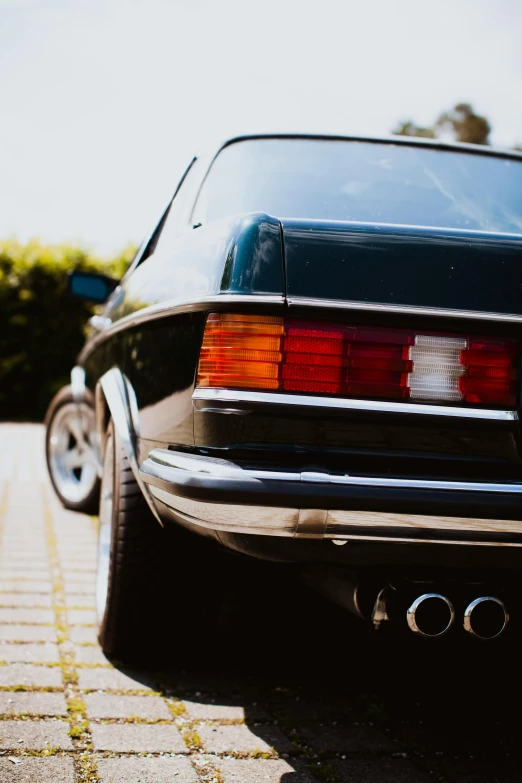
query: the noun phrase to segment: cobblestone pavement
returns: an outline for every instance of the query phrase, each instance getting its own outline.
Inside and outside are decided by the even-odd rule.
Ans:
[[[50,488],[43,461],[43,429],[36,425],[0,425],[0,507],[2,522],[0,560],[0,783],[68,783],[83,781],[106,783],[197,783],[311,783],[316,780],[344,783],[420,783],[437,780],[459,783],[501,783],[521,780],[519,663],[509,648],[474,645],[432,647],[409,639],[387,641],[370,636],[345,614],[325,606],[293,586],[289,601],[266,607],[258,621],[264,641],[262,658],[248,657],[241,667],[212,668],[216,653],[210,628],[206,671],[129,672],[110,664],[96,643],[94,603],[96,533],[94,519],[63,510]],[[169,620],[175,629],[175,604],[191,586],[175,592]],[[183,637],[173,636],[173,645],[183,645]]]

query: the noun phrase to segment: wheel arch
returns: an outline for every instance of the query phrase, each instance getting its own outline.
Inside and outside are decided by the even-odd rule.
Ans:
[[[102,456],[105,450],[105,440],[108,426],[111,419],[121,445],[128,459],[133,474],[154,516],[161,525],[163,524],[147,487],[141,478],[137,458],[137,442],[139,435],[139,420],[136,396],[133,388],[126,376],[117,367],[113,367],[104,374],[97,382],[94,392],[96,425]]]

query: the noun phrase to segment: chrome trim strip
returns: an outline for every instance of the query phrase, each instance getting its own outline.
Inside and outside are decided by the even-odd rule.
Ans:
[[[376,312],[393,312],[406,314],[473,319],[480,320],[522,323],[522,315],[516,314],[507,314],[477,311],[471,311],[441,308],[366,302],[345,300],[321,299],[310,297],[288,297],[287,301],[290,308],[295,307],[319,307],[328,309],[355,310],[362,310]]]
[[[329,510],[328,515],[327,527],[325,537],[335,537],[344,538],[343,530],[349,535],[349,527],[366,528],[370,531],[374,528],[381,528],[386,527],[398,529],[419,530],[430,530],[466,533],[485,533],[522,534],[522,521],[512,520],[434,516],[422,514],[405,514],[389,512],[385,512],[338,510]]]
[[[409,414],[419,414],[463,418],[484,419],[500,421],[517,421],[519,417],[517,411],[464,408],[450,406],[432,405],[416,403],[384,402],[378,401],[291,394],[272,392],[259,392],[225,389],[196,387],[193,396],[193,400],[216,401],[231,403],[265,403],[273,405],[290,405],[345,410],[355,410]]]
[[[150,461],[152,466],[157,465],[167,468],[174,468],[190,474],[211,476],[221,478],[242,479],[247,480],[251,479],[282,480],[297,482],[302,481],[302,473],[294,472],[244,469],[232,462],[222,459],[182,453],[166,449],[158,448],[151,451],[144,465]]]
[[[164,468],[173,468],[195,476],[202,475],[239,480],[247,482],[252,480],[300,482],[311,484],[331,484],[351,486],[367,486],[391,488],[434,489],[474,492],[495,492],[513,494],[522,494],[522,483],[496,483],[428,480],[331,474],[307,471],[298,472],[272,471],[245,469],[228,460],[210,458],[196,455],[188,455],[165,449],[158,448],[151,451],[142,468],[146,466],[148,470],[142,471],[142,476],[146,482],[148,473],[153,473],[155,465]]]
[[[153,496],[162,502],[183,519],[204,528],[226,532],[246,533],[262,535],[294,537],[295,530],[298,523],[299,512],[297,509],[278,507],[248,506],[248,514],[244,514],[246,506],[234,504],[218,504],[199,501],[175,496],[163,489],[150,484],[150,490]]]
[[[71,381],[71,388],[74,401],[78,403],[83,400],[85,394],[86,382],[86,374],[83,367],[77,365],[72,368],[70,375]]]
[[[351,486],[369,486],[390,488],[439,489],[458,491],[495,492],[515,494],[522,494],[522,484],[502,484],[498,483],[451,481],[408,479],[401,479],[382,477],[372,477],[340,476],[316,473],[310,473],[302,472],[301,480],[310,482],[335,484]]]
[[[510,520],[500,520],[442,517],[425,517],[418,515],[394,515],[385,513],[324,511],[318,510],[209,503],[176,496],[151,484],[150,491],[155,498],[166,505],[175,515],[196,526],[206,529],[252,535],[265,535],[290,538],[384,543],[457,545],[461,546],[522,547],[522,542],[504,541],[487,541],[451,538],[449,534],[463,532],[506,534],[522,532],[522,523]],[[448,538],[428,537],[409,537],[401,534],[401,530],[447,530]],[[376,535],[374,528],[382,529],[388,526],[394,529],[395,535]],[[313,524],[309,528],[307,524],[310,514],[313,518]],[[363,535],[360,531],[362,526],[367,527],[368,533]],[[357,529],[358,533],[352,533],[350,529]]]
[[[112,324],[111,318],[100,315],[93,315],[88,322],[92,329],[96,332],[100,332],[104,331],[109,328]]]
[[[229,294],[214,294],[181,302],[174,300],[169,300],[145,307],[115,321],[103,331],[92,336],[82,350],[78,358],[78,362],[84,361],[87,356],[98,344],[114,334],[126,328],[130,328],[143,322],[150,321],[182,313],[199,311],[209,309],[224,309],[231,305],[255,304],[276,305],[285,305],[285,298],[281,295],[261,294],[257,295]]]

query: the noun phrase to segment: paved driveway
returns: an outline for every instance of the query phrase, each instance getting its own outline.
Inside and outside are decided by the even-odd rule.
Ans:
[[[289,584],[285,600],[252,609],[264,643],[246,657],[239,648],[237,661],[220,662],[213,629],[209,629],[208,666],[192,671],[169,670],[162,672],[124,671],[108,662],[97,645],[94,613],[95,519],[63,510],[55,498],[47,479],[43,457],[43,429],[37,425],[0,425],[0,507],[2,523],[0,565],[0,782],[50,783],[84,781],[107,783],[196,783],[303,783],[318,780],[345,783],[415,783],[438,780],[472,783],[521,780],[520,743],[520,666],[512,648],[471,643],[454,646],[418,643],[416,639],[389,640],[364,632],[356,621]],[[177,587],[168,621],[175,627],[175,603],[190,593],[190,584]],[[182,634],[173,643],[183,645]]]

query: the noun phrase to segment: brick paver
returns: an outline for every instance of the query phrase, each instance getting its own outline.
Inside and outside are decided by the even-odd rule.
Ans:
[[[271,607],[238,609],[236,624],[242,628],[249,622],[261,629],[259,651],[240,636],[234,656],[218,665],[217,623],[208,629],[207,666],[151,672],[118,669],[103,655],[97,643],[95,603],[96,521],[63,509],[52,492],[43,463],[43,428],[30,425],[0,425],[0,783],[12,783],[213,783],[422,783],[437,780],[447,783],[514,783],[522,779],[518,762],[519,728],[516,716],[508,722],[503,713],[519,716],[518,661],[510,667],[503,654],[496,662],[487,645],[470,645],[461,652],[441,646],[389,644],[378,636],[371,643],[347,614],[335,614],[335,622],[299,608],[298,587],[293,582],[286,605],[277,594]],[[184,583],[163,598],[172,628],[173,658],[184,637],[176,630],[176,605],[181,600],[191,600],[190,585]]]
[[[72,642],[79,644],[97,644],[97,635],[95,627],[81,627],[76,626],[70,628],[69,636]]]
[[[23,642],[57,642],[57,635],[55,627],[46,626],[18,625],[13,624],[11,625],[0,625],[0,640]]]
[[[138,718],[146,720],[156,720],[161,719],[168,720],[171,716],[168,708],[163,700],[159,697],[119,695],[96,693],[89,693],[84,697],[89,716],[93,718],[125,718],[129,719]]]
[[[52,608],[52,603],[51,596],[49,595],[38,593],[14,593],[12,591],[8,592],[0,593],[0,606],[4,608],[8,607],[19,608],[17,607],[39,608]]]
[[[94,610],[87,608],[83,608],[81,609],[71,609],[67,611],[67,620],[70,625],[96,625],[96,614]]]
[[[49,687],[60,688],[62,685],[62,678],[60,669],[34,665],[26,663],[14,663],[0,667],[0,686],[9,687],[16,686],[48,688]]]
[[[102,651],[98,646],[82,645],[77,645],[74,650],[75,659],[78,664],[96,665],[105,666],[112,666]]]
[[[190,718],[201,721],[231,721],[240,722],[244,721],[247,714],[250,719],[263,720],[269,720],[269,714],[258,704],[249,703],[247,707],[237,705],[208,702],[196,702],[189,699],[184,699],[183,703]]]
[[[199,779],[190,762],[184,758],[152,758],[148,759],[138,758],[113,758],[111,759],[103,759],[98,762],[98,770],[101,783],[172,783],[178,780],[182,783],[198,783]]]
[[[20,692],[0,691],[0,715],[19,715],[23,714],[46,715],[50,716],[66,714],[66,702],[63,694],[59,693],[35,692]]]
[[[63,721],[49,720],[35,722],[25,721],[6,720],[1,722],[0,729],[0,748],[10,750],[41,750],[50,748],[72,750],[72,743],[68,733],[69,729],[69,724]]]
[[[59,663],[59,650],[57,645],[51,643],[33,644],[29,643],[23,644],[9,644],[4,642],[0,644],[0,661],[10,663],[22,662],[31,663]]]
[[[0,759],[0,780],[4,783],[76,783],[73,760],[69,758],[58,757],[54,758],[36,758],[26,757],[17,759],[18,763],[14,764],[9,758],[4,757]]]
[[[220,763],[224,783],[286,783],[286,779],[290,783],[312,783],[315,779],[306,769],[304,765],[300,764],[290,763],[284,760],[256,759],[240,759],[224,758]]]
[[[238,725],[203,725],[198,729],[198,733],[201,738],[204,748],[209,752],[221,754],[232,753],[276,753],[276,746],[280,752],[290,752],[291,744],[278,727],[261,725],[252,729],[244,724]]]
[[[94,592],[90,593],[73,593],[65,592],[65,603],[68,608],[83,609],[89,609],[93,610],[95,607],[95,601]]]
[[[138,678],[134,679],[126,674],[114,668],[86,668],[79,671],[79,686],[81,690],[104,690],[127,691],[142,691],[146,692],[151,690],[150,686],[145,682]]]
[[[121,724],[102,725],[92,725],[91,730],[94,747],[98,750],[103,750],[117,752],[165,752],[186,753],[188,750],[177,727],[170,725],[159,725]]]

